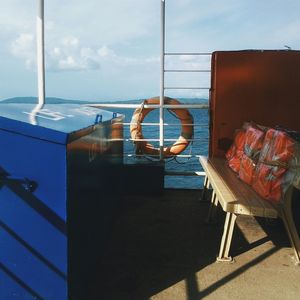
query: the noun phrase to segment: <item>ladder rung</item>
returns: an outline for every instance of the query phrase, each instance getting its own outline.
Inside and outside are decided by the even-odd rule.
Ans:
[[[171,89],[181,90],[179,89],[184,90],[188,89],[192,90],[195,89],[204,90],[208,90],[211,88],[207,87],[164,87],[165,91],[166,89],[173,90]]]
[[[111,103],[113,104],[107,103],[96,103],[94,104],[90,104],[84,105],[88,107],[103,108],[124,108],[133,109],[140,108],[142,104],[119,104]],[[206,109],[210,106],[207,104],[203,104],[205,103],[199,104],[195,103],[191,103],[189,104],[172,104],[174,105],[169,104],[165,104],[164,103],[163,108],[170,109],[190,109],[188,108],[194,109],[192,108],[201,109]],[[146,109],[155,109],[160,108],[160,104],[145,104],[143,107]]]
[[[137,154],[128,153],[124,153],[124,156],[131,157],[146,157],[144,156],[151,157],[159,157],[159,155],[155,154],[157,155],[152,154],[154,155]],[[198,158],[201,156],[199,155],[192,155],[188,154],[190,155],[178,154],[180,155],[171,155],[169,156],[174,156],[184,158]]]
[[[181,53],[164,53],[164,55],[183,55],[187,56],[190,55],[194,56],[199,55],[212,55],[212,53],[207,53],[209,52],[205,53],[207,52],[201,53],[202,52],[196,53],[188,53],[185,52]]]
[[[166,69],[168,70],[164,70],[164,72],[212,72],[209,70],[174,70],[176,69],[172,70]]]
[[[192,124],[184,124],[184,126],[202,127],[208,128],[208,124],[194,123]],[[113,124],[125,125],[123,126],[135,125],[140,124],[140,122],[128,122],[124,123],[115,123]],[[144,123],[143,121],[142,125],[145,126],[158,126],[161,124],[159,123]],[[162,125],[167,126],[182,126],[182,124],[180,123],[177,124],[173,123],[165,123]]]
[[[165,175],[168,176],[183,176],[181,175],[186,176],[205,176],[206,174],[205,172],[201,171],[185,171],[181,172],[175,171],[165,171]]]
[[[155,138],[149,139],[151,138],[145,139],[147,138],[141,139],[135,138],[137,139],[131,138],[127,138],[123,140],[129,142],[127,141],[144,142],[159,142],[160,139],[159,138]],[[190,142],[194,141],[199,141],[203,143],[206,143],[208,140],[208,138],[190,138],[192,139],[187,139],[185,140]],[[165,137],[164,141],[169,142],[175,142],[179,139],[166,139]]]

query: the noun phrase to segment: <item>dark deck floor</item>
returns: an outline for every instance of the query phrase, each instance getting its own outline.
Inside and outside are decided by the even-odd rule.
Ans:
[[[295,266],[290,256],[292,251],[282,224],[279,220],[271,221],[242,216],[238,218],[238,225],[235,229],[234,238],[231,252],[235,259],[235,263],[216,263],[215,259],[217,254],[223,227],[224,214],[221,210],[216,224],[207,224],[205,220],[209,203],[199,201],[201,191],[189,190],[165,190],[163,196],[150,197],[138,196],[126,197],[124,208],[119,213],[109,239],[108,246],[105,256],[101,260],[97,277],[93,285],[93,300],[149,300],[167,300],[234,299],[300,299],[300,267]]]

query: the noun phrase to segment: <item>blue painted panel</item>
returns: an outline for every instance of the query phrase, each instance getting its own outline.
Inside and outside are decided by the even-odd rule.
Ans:
[[[18,282],[25,282],[29,289],[34,291],[39,295],[43,295],[42,299],[59,299],[66,300],[67,286],[67,266],[68,262],[66,226],[67,216],[66,208],[67,194],[66,146],[45,141],[39,139],[0,130],[0,174],[5,178],[8,174],[12,178],[27,178],[36,184],[34,192],[27,191],[19,182],[10,181],[0,184],[0,228],[3,232],[4,238],[0,237],[0,268],[2,263],[7,270],[3,273],[10,277],[10,271],[16,277]],[[25,293],[20,292],[18,283],[13,291],[20,294],[20,300]],[[7,290],[6,286],[1,290]]]
[[[27,248],[22,245],[11,235],[5,229],[0,229],[0,262],[2,266],[2,271],[6,270],[12,276],[8,276],[19,284],[21,281],[24,289],[36,297],[36,299],[58,300],[65,300],[67,295],[67,289],[66,280],[62,278],[41,261],[41,260],[31,253]]]
[[[21,244],[47,265],[51,269],[62,277],[67,277],[67,236],[59,230],[59,229],[46,213],[44,216],[39,210],[34,207],[29,206],[19,195],[15,194],[14,191],[7,187],[2,187],[0,201],[0,228],[4,229]]]
[[[8,132],[0,130],[0,173],[8,174],[12,177],[28,178],[30,180],[35,182],[37,186],[33,193],[33,198],[37,198],[41,203],[40,205],[44,204],[48,207],[65,222],[66,220],[66,184],[67,180],[66,159],[66,150],[65,146],[36,139],[21,135],[12,134]]]
[[[45,105],[42,110],[37,111],[35,106],[30,104],[0,104],[0,300],[25,299],[70,300],[67,295],[73,293],[72,299],[84,299],[90,279],[90,273],[102,247],[103,237],[101,233],[106,223],[104,216],[99,218],[99,211],[105,211],[97,196],[111,192],[101,180],[108,174],[106,164],[114,162],[114,154],[122,154],[122,145],[110,142],[112,119],[118,117],[112,113],[76,105]],[[92,184],[93,192],[88,197],[84,189]],[[88,178],[83,178],[80,170],[86,172]],[[80,182],[74,181],[74,176],[79,178]],[[29,179],[31,186],[27,184]]]
[[[15,277],[15,275],[10,272],[5,266],[0,263],[0,299],[3,300],[36,300],[37,298],[32,291],[28,291],[24,285],[22,281]]]
[[[63,144],[67,143],[68,134],[85,129],[96,123],[103,122],[109,122],[117,116],[114,113],[94,108],[73,104],[61,104],[57,105],[51,104],[45,104],[42,108],[38,108],[36,105],[30,104],[0,104],[0,129],[2,129],[37,138]]]

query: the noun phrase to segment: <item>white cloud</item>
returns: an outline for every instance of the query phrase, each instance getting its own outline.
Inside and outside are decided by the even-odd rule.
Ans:
[[[64,37],[54,46],[50,46],[46,47],[45,56],[46,54],[46,70],[54,72],[65,71],[75,71],[96,70],[100,69],[102,63],[108,63],[117,66],[125,66],[149,64],[158,62],[158,58],[151,57],[144,59],[138,59],[133,57],[121,56],[116,55],[114,51],[106,45],[99,47],[88,47],[82,44],[78,37],[67,36],[69,37]],[[27,33],[25,34],[20,34],[11,45],[11,51],[14,56],[24,60],[26,67],[30,69],[34,68],[36,60],[35,55],[36,52],[35,47],[35,37],[31,34]]]
[[[12,42],[11,47],[11,52],[17,57],[19,57],[25,60],[25,64],[28,69],[32,67],[34,60],[34,54],[35,52],[33,46],[35,39],[33,35],[31,34],[20,34],[18,38],[14,41]]]
[[[46,68],[50,71],[78,71],[94,69],[100,69],[100,64],[96,53],[93,49],[81,46],[79,40],[80,39],[73,37],[65,37],[56,45],[46,49]],[[11,45],[11,51],[13,55],[24,60],[27,68],[34,68],[36,61],[35,52],[36,54],[34,35],[26,33],[27,34],[20,34]]]
[[[111,97],[124,96],[124,92],[134,95],[143,94],[147,91],[159,89],[160,12],[160,0],[91,0],[87,1],[77,0],[68,1],[54,0],[45,0],[46,60],[47,70],[57,74],[47,76],[47,85],[51,93],[62,94],[72,91],[66,91],[64,81],[73,82],[77,88],[76,97],[87,97],[93,93],[94,99],[105,95]],[[172,52],[209,52],[217,50],[229,50],[251,48],[281,48],[286,44],[295,49],[300,47],[299,17],[300,1],[292,0],[271,0],[259,1],[237,0],[178,0],[166,0],[166,50]],[[36,1],[12,0],[0,0],[0,58],[8,64],[16,66],[24,73],[34,74],[24,70],[24,65],[31,70],[35,70],[36,40],[35,42]],[[167,68],[206,69],[210,67],[209,60],[192,57],[179,57],[166,60]],[[175,84],[181,84],[183,75],[179,74],[175,76]],[[2,78],[6,76],[8,70],[2,69]],[[191,80],[187,84],[199,84]],[[95,70],[95,72],[84,72],[89,70]],[[11,86],[12,94],[15,90]]]
[[[300,40],[300,21],[298,20],[291,20],[293,21],[288,21],[284,27],[277,28],[277,29],[273,31],[268,35],[267,40],[271,43],[278,43],[280,40],[282,44],[281,47],[285,46],[283,45],[288,45],[292,47],[293,49],[297,47],[297,43],[299,48]]]
[[[78,38],[72,37],[66,37],[62,39],[62,44],[63,46],[73,48],[71,47],[76,48],[77,48],[79,44],[79,42]]]
[[[24,56],[26,57],[30,53],[32,49],[32,45],[34,40],[34,36],[31,34],[21,34],[12,44],[12,53],[16,55]]]
[[[104,57],[115,56],[114,52],[106,46],[101,46],[103,47],[99,48],[97,52],[100,57]]]
[[[154,32],[153,28],[157,28],[157,32],[159,32],[159,24],[153,21],[159,17],[159,6],[156,1],[126,0],[119,1],[103,0],[99,1],[95,0],[83,2],[79,0],[66,1],[52,0],[46,2],[46,20],[50,21],[55,24],[53,32],[51,34],[51,38],[58,39],[64,36],[77,36],[81,42],[90,44],[92,42],[99,45],[111,45],[111,46],[130,43],[135,40],[146,36],[152,36]],[[59,13],[56,12],[59,7]]]
[[[211,62],[210,55],[182,55],[178,56],[167,56],[166,59],[166,69],[187,70],[206,70],[210,69],[210,64]]]
[[[100,63],[94,50],[81,44],[79,38],[75,37],[68,36],[63,38],[59,43],[54,46],[47,47],[46,54],[46,65],[48,71],[75,71],[94,70],[100,68]]]

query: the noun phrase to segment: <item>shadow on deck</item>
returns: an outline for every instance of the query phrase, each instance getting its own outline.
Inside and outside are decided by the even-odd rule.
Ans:
[[[93,300],[113,300],[118,299],[127,300],[178,300],[185,299],[190,300],[211,299],[299,299],[300,287],[297,283],[300,278],[300,269],[295,266],[289,256],[292,252],[282,224],[278,221],[259,220],[249,217],[241,216],[236,227],[232,247],[232,255],[237,259],[234,264],[215,263],[223,227],[224,213],[220,212],[218,222],[214,224],[205,223],[209,203],[199,201],[201,191],[191,190],[165,190],[163,196],[127,196],[124,200],[124,206],[119,212],[107,245],[106,253],[99,262],[98,273],[96,279],[93,283]]]

